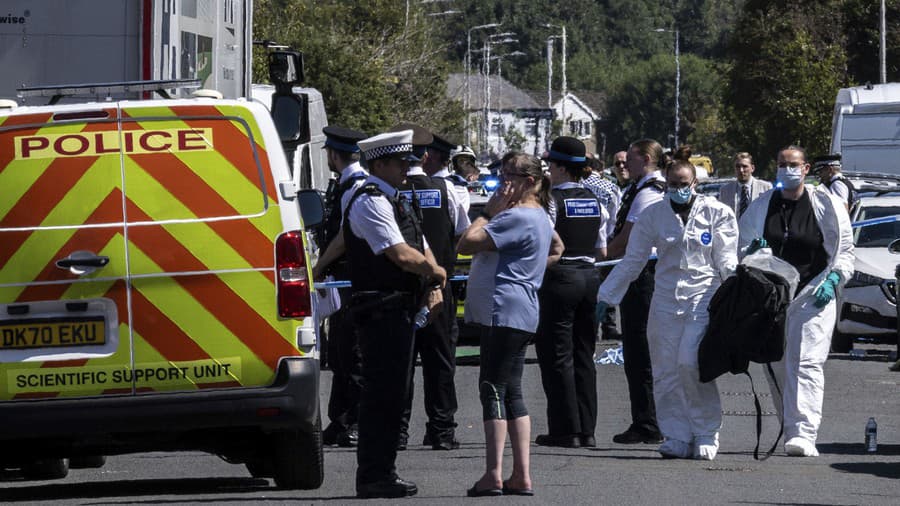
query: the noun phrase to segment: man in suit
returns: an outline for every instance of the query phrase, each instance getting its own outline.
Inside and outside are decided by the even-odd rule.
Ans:
[[[758,179],[752,176],[755,169],[751,154],[742,151],[735,156],[734,161],[735,174],[737,180],[723,185],[719,194],[719,200],[732,208],[738,220],[750,203],[764,193],[772,188],[772,183]]]

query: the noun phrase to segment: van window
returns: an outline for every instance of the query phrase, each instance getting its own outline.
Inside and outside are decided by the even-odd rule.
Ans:
[[[127,199],[138,208],[128,213],[128,222],[132,224],[143,222],[176,222],[257,216],[265,213],[269,203],[266,195],[264,171],[269,171],[267,159],[254,142],[249,126],[240,118],[223,116],[219,118],[179,116],[176,120],[155,118],[123,119],[122,126],[125,184]]]
[[[16,126],[6,127],[0,126],[0,229],[66,227],[122,223],[121,167],[117,145],[117,127],[115,119],[91,122],[79,121],[53,124],[50,115],[33,115],[33,117],[15,117]],[[7,126],[14,121],[6,120]]]

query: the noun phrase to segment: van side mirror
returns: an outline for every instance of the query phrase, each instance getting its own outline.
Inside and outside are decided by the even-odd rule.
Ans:
[[[292,148],[299,144],[306,143],[310,141],[308,96],[295,94],[289,90],[286,94],[279,91],[272,95],[271,114],[282,144],[287,148]]]
[[[888,249],[890,253],[895,254],[900,254],[900,239],[895,239],[888,245]]]
[[[273,51],[268,54],[268,61],[269,79],[278,89],[285,88],[290,89],[292,86],[301,84],[304,81],[303,54],[295,51]]]
[[[298,192],[298,198],[302,220],[306,230],[319,226],[324,222],[324,201],[320,192],[314,189],[305,189]]]

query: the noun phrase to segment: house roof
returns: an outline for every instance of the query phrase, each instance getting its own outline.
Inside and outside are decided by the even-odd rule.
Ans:
[[[488,80],[491,96],[490,104],[492,109],[497,110],[548,109],[543,102],[538,102],[530,95],[504,79],[491,75]],[[476,110],[484,107],[484,98],[485,80],[483,75],[472,73],[469,78],[470,109]],[[462,73],[449,74],[447,85],[447,93],[449,97],[462,101],[465,94],[466,75]]]

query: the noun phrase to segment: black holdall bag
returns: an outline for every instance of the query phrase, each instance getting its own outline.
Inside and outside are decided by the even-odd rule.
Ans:
[[[761,409],[752,378],[748,370],[750,362],[765,364],[774,384],[779,388],[770,363],[782,360],[785,343],[785,323],[787,310],[796,290],[799,279],[797,271],[788,263],[771,255],[771,250],[763,249],[755,254],[747,256],[737,268],[735,275],[726,280],[715,293],[709,304],[710,323],[698,351],[700,382],[708,382],[727,372],[734,374],[746,374],[750,380],[757,414],[757,443],[753,457],[760,461],[758,454],[761,425]],[[762,460],[768,458],[774,451],[782,435],[780,431],[778,438]]]

